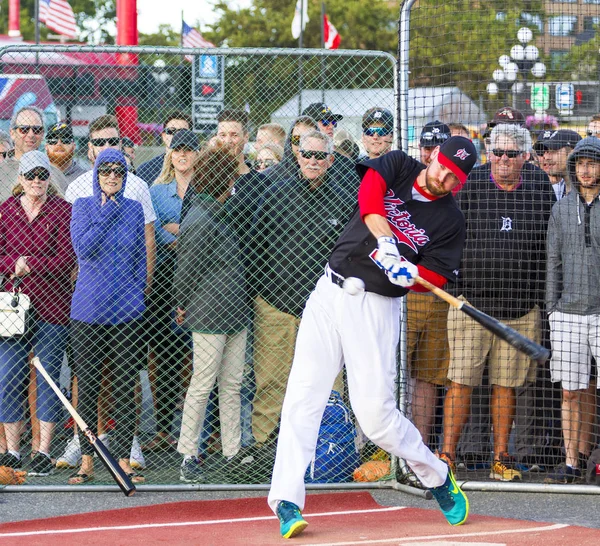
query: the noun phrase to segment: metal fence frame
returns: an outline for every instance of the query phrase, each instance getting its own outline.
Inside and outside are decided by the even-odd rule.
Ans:
[[[352,50],[333,50],[302,48],[293,49],[279,48],[193,48],[154,46],[103,46],[35,45],[21,44],[7,46],[0,48],[0,64],[6,55],[17,53],[33,53],[39,55],[50,53],[69,53],[75,50],[80,53],[160,54],[176,55],[180,56],[205,54],[229,56],[247,56],[254,55],[295,57],[299,59],[306,58],[340,58],[349,57],[380,58],[389,62],[393,71],[394,91],[394,102],[400,106],[399,94],[398,64],[395,57],[389,53],[378,51]],[[431,493],[400,482],[396,479],[383,481],[358,483],[307,484],[307,490],[339,490],[392,489],[397,490],[428,499],[432,498]],[[140,491],[229,491],[268,490],[269,484],[158,484],[156,485],[141,485],[137,487]],[[120,489],[115,485],[27,485],[7,486],[2,489],[6,492],[114,492]],[[403,412],[406,404],[406,389],[402,387],[407,368],[405,331],[401,336],[399,366],[398,399]],[[392,457],[392,476],[396,476],[406,470],[403,463]],[[403,130],[397,117],[395,127],[395,142],[400,146],[400,134]],[[400,82],[405,85],[409,80],[400,76]],[[394,113],[398,115],[399,109]]]

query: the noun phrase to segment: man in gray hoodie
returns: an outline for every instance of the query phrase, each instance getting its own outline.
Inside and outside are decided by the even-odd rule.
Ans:
[[[548,227],[546,303],[551,331],[552,356],[550,365],[552,381],[562,384],[562,425],[566,458],[546,479],[546,483],[574,483],[582,481],[581,468],[590,452],[590,430],[596,408],[595,393],[589,393],[592,356],[600,363],[600,206],[598,197],[600,192],[600,138],[589,137],[578,142],[567,161],[567,173],[574,190],[554,205]]]

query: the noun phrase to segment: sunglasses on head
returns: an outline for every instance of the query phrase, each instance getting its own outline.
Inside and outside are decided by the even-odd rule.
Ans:
[[[338,123],[337,120],[327,119],[323,119],[319,121],[325,127],[330,125],[336,128]]]
[[[36,179],[36,177],[41,181],[47,181],[50,177],[50,172],[43,168],[35,168],[23,174],[23,177],[28,181],[32,181]]]
[[[254,163],[255,168],[259,167],[266,168],[267,168],[276,164],[278,162],[274,159],[256,159]]]
[[[179,131],[184,130],[185,129],[181,128],[167,127],[169,128],[165,128],[163,132],[167,135],[173,136],[171,135],[173,135]]]
[[[522,152],[518,150],[511,150],[493,149],[492,151],[493,155],[500,158],[504,155],[505,155],[510,159],[512,159],[517,157],[523,153],[524,152]]]
[[[110,164],[101,164],[98,168],[98,174],[104,176],[109,176],[113,173],[117,178],[121,178],[125,175],[126,171],[125,167],[121,166],[112,167]]]
[[[44,129],[43,126],[39,125],[19,125],[14,127],[16,130],[23,135],[29,134],[29,130],[33,132],[33,134],[38,135],[42,134]]]
[[[46,144],[51,145],[55,145],[59,143],[60,142],[67,145],[72,144],[74,141],[73,137],[59,137],[53,136],[51,137],[47,137],[46,140]]]
[[[387,136],[391,134],[392,130],[388,128],[382,127],[370,127],[363,130],[363,134],[370,137],[375,136]]]
[[[314,157],[317,160],[325,160],[330,155],[328,152],[322,151],[304,150],[300,150],[300,155],[305,159],[310,159]]]

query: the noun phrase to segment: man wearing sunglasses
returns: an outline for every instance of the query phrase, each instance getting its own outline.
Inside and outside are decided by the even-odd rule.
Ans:
[[[571,185],[567,175],[567,159],[577,143],[581,140],[581,136],[575,131],[571,130],[562,129],[553,131],[544,131],[540,136],[534,146],[535,152],[543,159],[542,164],[542,168],[547,173],[558,201],[571,191]]]
[[[256,394],[253,401],[252,428],[255,440],[265,448],[251,452],[257,460],[262,462],[260,470],[268,472],[272,469],[273,443],[278,424],[287,381],[292,362],[297,329],[305,302],[323,270],[323,266],[352,211],[356,199],[344,181],[336,177],[332,168],[334,162],[332,138],[313,128],[300,138],[298,153],[299,171],[287,179],[273,184],[264,194],[261,204],[256,213],[250,241],[251,251],[248,278],[252,280],[255,290],[255,324],[254,367],[256,382]],[[261,454],[270,453],[270,460]]]
[[[192,118],[187,114],[180,111],[175,111],[168,114],[163,123],[163,130],[161,134],[161,138],[165,148],[165,152],[140,165],[136,170],[136,176],[144,180],[150,187],[161,173],[163,165],[165,153],[169,150],[173,135],[178,131],[183,129],[192,130]]]
[[[75,160],[73,159],[76,147],[73,132],[71,126],[64,122],[60,122],[51,126],[46,133],[46,140],[45,144],[46,152],[51,164],[61,171],[68,183],[70,183],[88,170]]]
[[[466,218],[467,234],[457,291],[461,298],[482,311],[504,322],[526,336],[541,342],[541,309],[544,301],[545,243],[547,226],[555,196],[547,176],[541,169],[527,162],[532,145],[529,130],[516,124],[497,124],[491,132],[490,161],[474,169],[456,198]],[[482,385],[484,369],[487,365],[491,396],[490,402],[493,442],[481,436],[482,445],[493,445],[493,460],[489,477],[495,481],[522,480],[519,463],[529,463],[528,457],[535,457],[533,431],[533,405],[519,393],[533,392],[537,371],[537,363],[496,338],[461,312],[451,308],[448,317],[448,333],[450,352],[448,378],[451,383],[444,403],[444,438],[441,456],[450,464],[454,464],[457,444],[463,428],[469,417],[472,390]],[[519,461],[510,456],[508,443],[514,420],[516,430],[515,445]]]
[[[0,163],[0,202],[4,202],[11,194],[12,188],[16,185],[18,176],[19,162],[22,156],[29,151],[38,150],[44,137],[44,123],[43,112],[35,106],[28,106],[16,111],[11,120],[10,135],[14,143],[14,149],[7,156],[6,160]],[[55,167],[51,165],[51,173],[53,184],[62,196],[66,190],[67,182],[62,172]]]
[[[303,116],[307,116],[313,118],[317,123],[319,130],[331,138],[333,138],[335,130],[339,121],[343,119],[342,114],[334,114],[330,108],[325,103],[311,103],[302,113]]]
[[[378,158],[391,150],[393,139],[394,119],[392,113],[388,110],[383,108],[375,107],[365,111],[362,120],[362,142],[368,157],[359,158],[362,160]]]

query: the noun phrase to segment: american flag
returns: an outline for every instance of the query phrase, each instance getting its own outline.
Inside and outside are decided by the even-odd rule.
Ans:
[[[186,22],[182,20],[182,43],[183,47],[187,47],[194,48],[198,47],[202,48],[215,47],[214,44],[203,38],[201,34],[194,28],[189,26]],[[188,55],[185,58],[190,62],[194,59]]]
[[[73,39],[77,37],[78,33],[78,29],[73,11],[69,3],[65,0],[40,0],[39,11],[39,15],[40,21],[44,22],[49,29],[67,37]]]
[[[45,23],[48,16],[49,7],[50,3],[50,0],[39,0],[39,18],[40,22]]]

